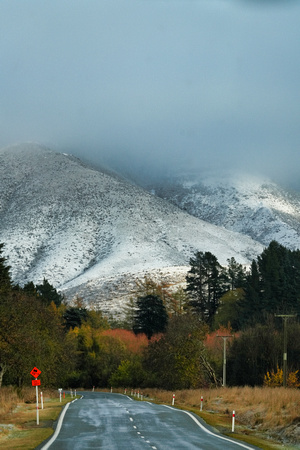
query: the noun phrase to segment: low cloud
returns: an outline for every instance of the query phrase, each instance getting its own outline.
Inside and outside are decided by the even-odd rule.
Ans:
[[[0,146],[22,141],[37,141],[61,151],[68,151],[98,164],[123,165],[129,170],[156,171],[160,173],[181,168],[239,168],[264,173],[281,181],[296,185],[298,179],[300,130],[299,124],[300,110],[299,78],[300,74],[300,4],[292,1],[226,1],[222,0],[195,2],[150,1],[146,2],[113,0],[106,2],[90,1],[90,3],[55,0],[42,5],[39,1],[13,2],[6,0],[1,2],[0,24],[1,28],[0,52],[2,61],[0,119]]]

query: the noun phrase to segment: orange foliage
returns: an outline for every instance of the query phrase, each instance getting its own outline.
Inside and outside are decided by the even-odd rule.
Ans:
[[[223,348],[223,339],[220,339],[220,337],[225,336],[233,336],[233,332],[229,323],[227,327],[223,326],[220,326],[219,329],[207,334],[206,338],[204,341],[205,347],[211,350],[222,348]],[[235,338],[238,334],[239,333],[235,333]]]
[[[148,344],[148,340],[145,334],[140,334],[136,335],[131,331],[123,329],[112,329],[108,330],[104,330],[101,335],[110,336],[123,342],[128,350],[133,353],[140,354],[143,350]]]

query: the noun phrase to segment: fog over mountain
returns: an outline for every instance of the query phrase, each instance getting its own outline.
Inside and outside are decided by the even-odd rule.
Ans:
[[[120,0],[98,1],[53,0],[46,2],[35,0],[1,0],[0,5],[0,53],[1,59],[0,108],[0,147],[19,142],[34,141],[60,152],[71,153],[96,165],[106,164],[110,167],[147,178],[151,173],[162,178],[177,171],[196,169],[201,175],[212,169],[232,169],[270,178],[277,182],[299,189],[300,143],[300,2],[289,0]]]

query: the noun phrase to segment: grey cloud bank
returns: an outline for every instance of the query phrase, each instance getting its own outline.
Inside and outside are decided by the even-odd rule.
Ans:
[[[300,4],[292,1],[200,0],[147,0],[73,1],[1,0],[0,5],[0,147],[22,141],[37,141],[60,151],[69,151],[94,162],[118,165],[120,161],[130,167],[164,171],[178,167],[206,169],[212,167],[245,169],[266,174],[299,187],[300,97]]]

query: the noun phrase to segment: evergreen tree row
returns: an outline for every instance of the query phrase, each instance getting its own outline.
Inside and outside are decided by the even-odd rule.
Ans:
[[[292,251],[272,240],[268,247],[253,261],[249,270],[236,262],[234,258],[229,259],[227,267],[222,267],[215,256],[208,252],[197,252],[190,262],[190,269],[186,278],[187,285],[186,290],[189,305],[200,320],[212,326],[227,325],[229,321],[234,330],[239,330],[258,323],[266,323],[269,315],[292,314],[299,316],[300,312],[300,250]]]

